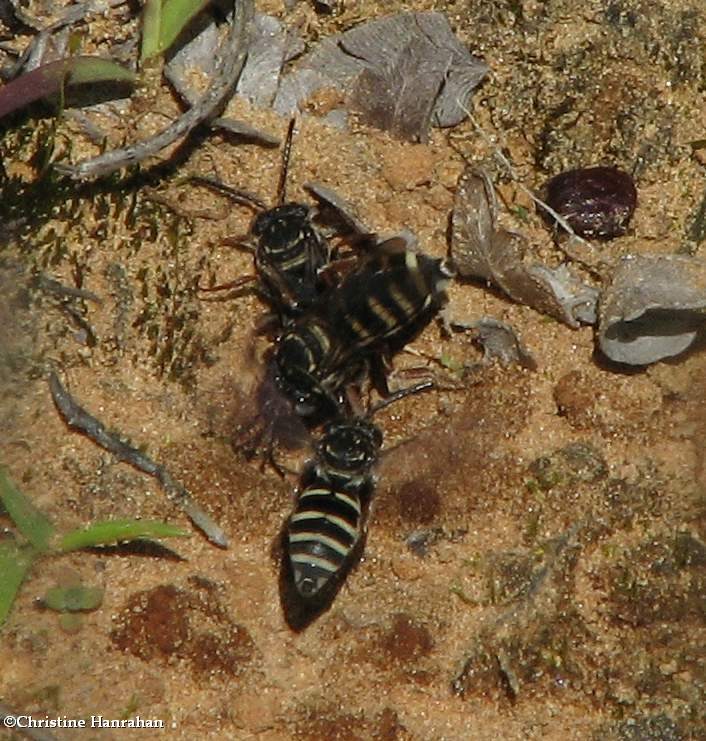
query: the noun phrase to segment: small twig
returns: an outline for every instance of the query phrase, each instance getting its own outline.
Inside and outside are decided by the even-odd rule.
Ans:
[[[228,548],[228,539],[224,532],[193,500],[185,487],[173,479],[167,470],[141,451],[122,441],[117,436],[106,431],[105,426],[77,403],[62,384],[57,375],[52,371],[49,375],[49,386],[55,404],[60,414],[68,426],[84,434],[101,447],[113,454],[119,459],[156,478],[164,489],[169,499],[182,509],[197,528],[201,530],[211,542],[220,547]]]
[[[235,88],[245,62],[254,11],[253,0],[235,0],[233,18],[228,33],[217,51],[216,67],[220,69],[220,74],[202,97],[185,113],[170,125],[154,136],[129,146],[112,150],[74,165],[55,164],[57,171],[74,179],[89,179],[107,175],[117,170],[134,165],[157,154],[172,143],[186,136],[200,124],[218,115],[225,106]]]
[[[259,143],[271,147],[278,147],[280,144],[280,139],[276,136],[260,129],[256,128],[241,120],[221,117],[217,117],[210,122],[211,129],[220,129],[230,133]]]
[[[92,292],[87,290],[65,285],[54,279],[40,274],[37,279],[37,285],[42,291],[63,297],[76,298],[87,300],[102,306],[103,301],[99,296]]]

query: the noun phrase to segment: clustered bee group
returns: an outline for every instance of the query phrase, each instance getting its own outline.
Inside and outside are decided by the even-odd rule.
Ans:
[[[445,289],[453,273],[446,262],[414,250],[403,236],[381,241],[373,234],[359,235],[355,260],[339,259],[312,221],[312,209],[304,205],[285,201],[285,182],[294,122],[290,123],[276,206],[258,213],[247,236],[254,254],[256,289],[270,305],[278,321],[262,384],[269,390],[262,398],[271,398],[273,392],[309,430],[321,429],[314,456],[302,473],[296,504],[284,534],[286,581],[304,614],[317,614],[331,603],[360,548],[368,505],[375,487],[371,470],[378,457],[384,436],[371,419],[375,411],[401,397],[431,386],[429,380],[392,394],[387,393],[384,372],[386,360],[415,336],[434,316],[445,301]],[[383,400],[363,413],[350,389],[370,375],[385,387]],[[338,262],[353,265],[338,277]]]

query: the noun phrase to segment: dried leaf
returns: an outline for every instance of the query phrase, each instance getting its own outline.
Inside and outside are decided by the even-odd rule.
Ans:
[[[496,271],[491,263],[492,257],[490,250],[496,231],[497,201],[493,185],[486,173],[469,167],[459,178],[452,217],[451,253],[461,275],[481,278],[492,282]]]
[[[261,14],[255,14],[249,43],[247,59],[237,83],[236,92],[246,98],[255,105],[262,107],[271,107],[276,92],[280,74],[291,40],[278,18]],[[181,97],[192,105],[200,93],[194,85],[194,80],[202,76],[209,79],[217,75],[216,55],[221,35],[214,19],[204,19],[203,27],[199,30],[173,54],[165,65],[164,74]],[[193,75],[198,71],[203,75]]]
[[[335,212],[346,227],[352,234],[363,235],[369,234],[369,230],[352,205],[346,201],[343,197],[334,190],[316,181],[305,182],[303,187],[321,203],[330,208]]]
[[[610,283],[604,290],[601,305],[599,328],[599,345],[603,353],[613,361],[633,365],[644,365],[679,354],[688,349],[697,338],[706,332],[706,260],[693,257],[672,255],[625,256],[617,267]]]
[[[262,107],[271,107],[277,91],[281,70],[285,60],[286,48],[289,42],[287,34],[282,24],[277,18],[261,14],[256,14],[246,62],[237,86],[236,92],[249,100],[252,104]]]
[[[451,59],[449,55],[437,53],[436,47],[422,38],[406,45],[392,66],[371,67],[366,69],[358,76],[349,100],[352,107],[360,112],[362,121],[383,130],[390,131],[397,139],[427,142],[433,109],[449,67]]]
[[[575,277],[567,267],[563,265],[555,269],[536,263],[527,265],[524,261],[528,243],[522,234],[497,228],[497,202],[492,184],[486,173],[468,167],[459,180],[452,219],[451,253],[461,276],[484,279],[500,288],[514,300],[550,315],[574,328],[579,327],[579,322],[590,323],[595,322],[595,308],[598,292]]]
[[[216,73],[216,55],[222,39],[222,34],[213,19],[205,13],[202,17],[203,22],[201,27],[193,29],[193,35],[169,54],[164,66],[163,71],[165,77],[184,101],[191,105],[198,97],[201,91],[195,86],[194,81],[200,79],[212,79]]]
[[[296,114],[312,94],[323,88],[336,88],[347,100],[347,107],[358,112],[365,121],[391,131],[403,139],[427,140],[429,125],[446,126],[454,125],[465,118],[469,96],[488,71],[486,65],[470,55],[453,34],[445,16],[440,13],[400,13],[364,23],[340,35],[324,39],[312,52],[301,59],[293,71],[282,79],[274,104],[275,110],[284,115]],[[341,110],[329,112],[327,118],[341,121]]]

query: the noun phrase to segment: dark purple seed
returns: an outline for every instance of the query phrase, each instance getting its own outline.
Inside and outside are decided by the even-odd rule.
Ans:
[[[571,170],[559,174],[549,180],[545,187],[545,202],[566,220],[574,231],[581,236],[608,239],[624,234],[637,203],[637,192],[631,176],[618,168],[605,166],[598,166]],[[554,219],[544,211],[542,212],[550,223],[554,224]]]

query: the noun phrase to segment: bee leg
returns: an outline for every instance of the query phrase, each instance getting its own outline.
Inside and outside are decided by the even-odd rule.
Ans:
[[[240,454],[248,461],[253,460],[258,454],[260,450],[260,445],[265,435],[265,432],[261,424],[251,424],[246,427],[240,426],[233,435],[231,441],[231,447],[235,452]]]
[[[256,250],[256,246],[252,242],[250,235],[240,235],[226,238],[222,240],[222,244],[231,247],[254,254]]]
[[[343,394],[347,405],[354,417],[364,417],[365,415],[364,406],[362,402],[362,395],[360,387],[355,384],[348,384],[344,390]]]
[[[276,446],[272,440],[270,440],[267,449],[266,457],[263,458],[260,468],[261,472],[264,472],[265,466],[269,465],[281,479],[285,479],[285,476],[287,469],[279,464],[275,455],[275,450]]]
[[[390,392],[388,381],[388,377],[393,371],[389,357],[382,355],[374,355],[369,362],[369,369],[372,385],[382,398],[389,396]]]
[[[268,312],[258,320],[253,331],[257,335],[263,335],[276,332],[281,325],[281,319],[276,313]]]
[[[195,184],[204,186],[221,193],[235,202],[249,207],[257,211],[267,210],[267,206],[261,199],[247,191],[229,186],[217,179],[212,177],[194,174],[188,176],[186,180]]]
[[[246,292],[255,291],[258,289],[254,286],[251,287],[247,284],[257,281],[257,275],[246,275],[225,283],[207,287],[197,284],[197,290],[204,292],[213,292],[231,290],[247,286]]]
[[[449,305],[447,303],[438,313],[438,320],[441,325],[441,331],[446,338],[452,337],[454,333],[454,327],[470,328],[470,325],[466,324],[459,325],[452,315]]]

